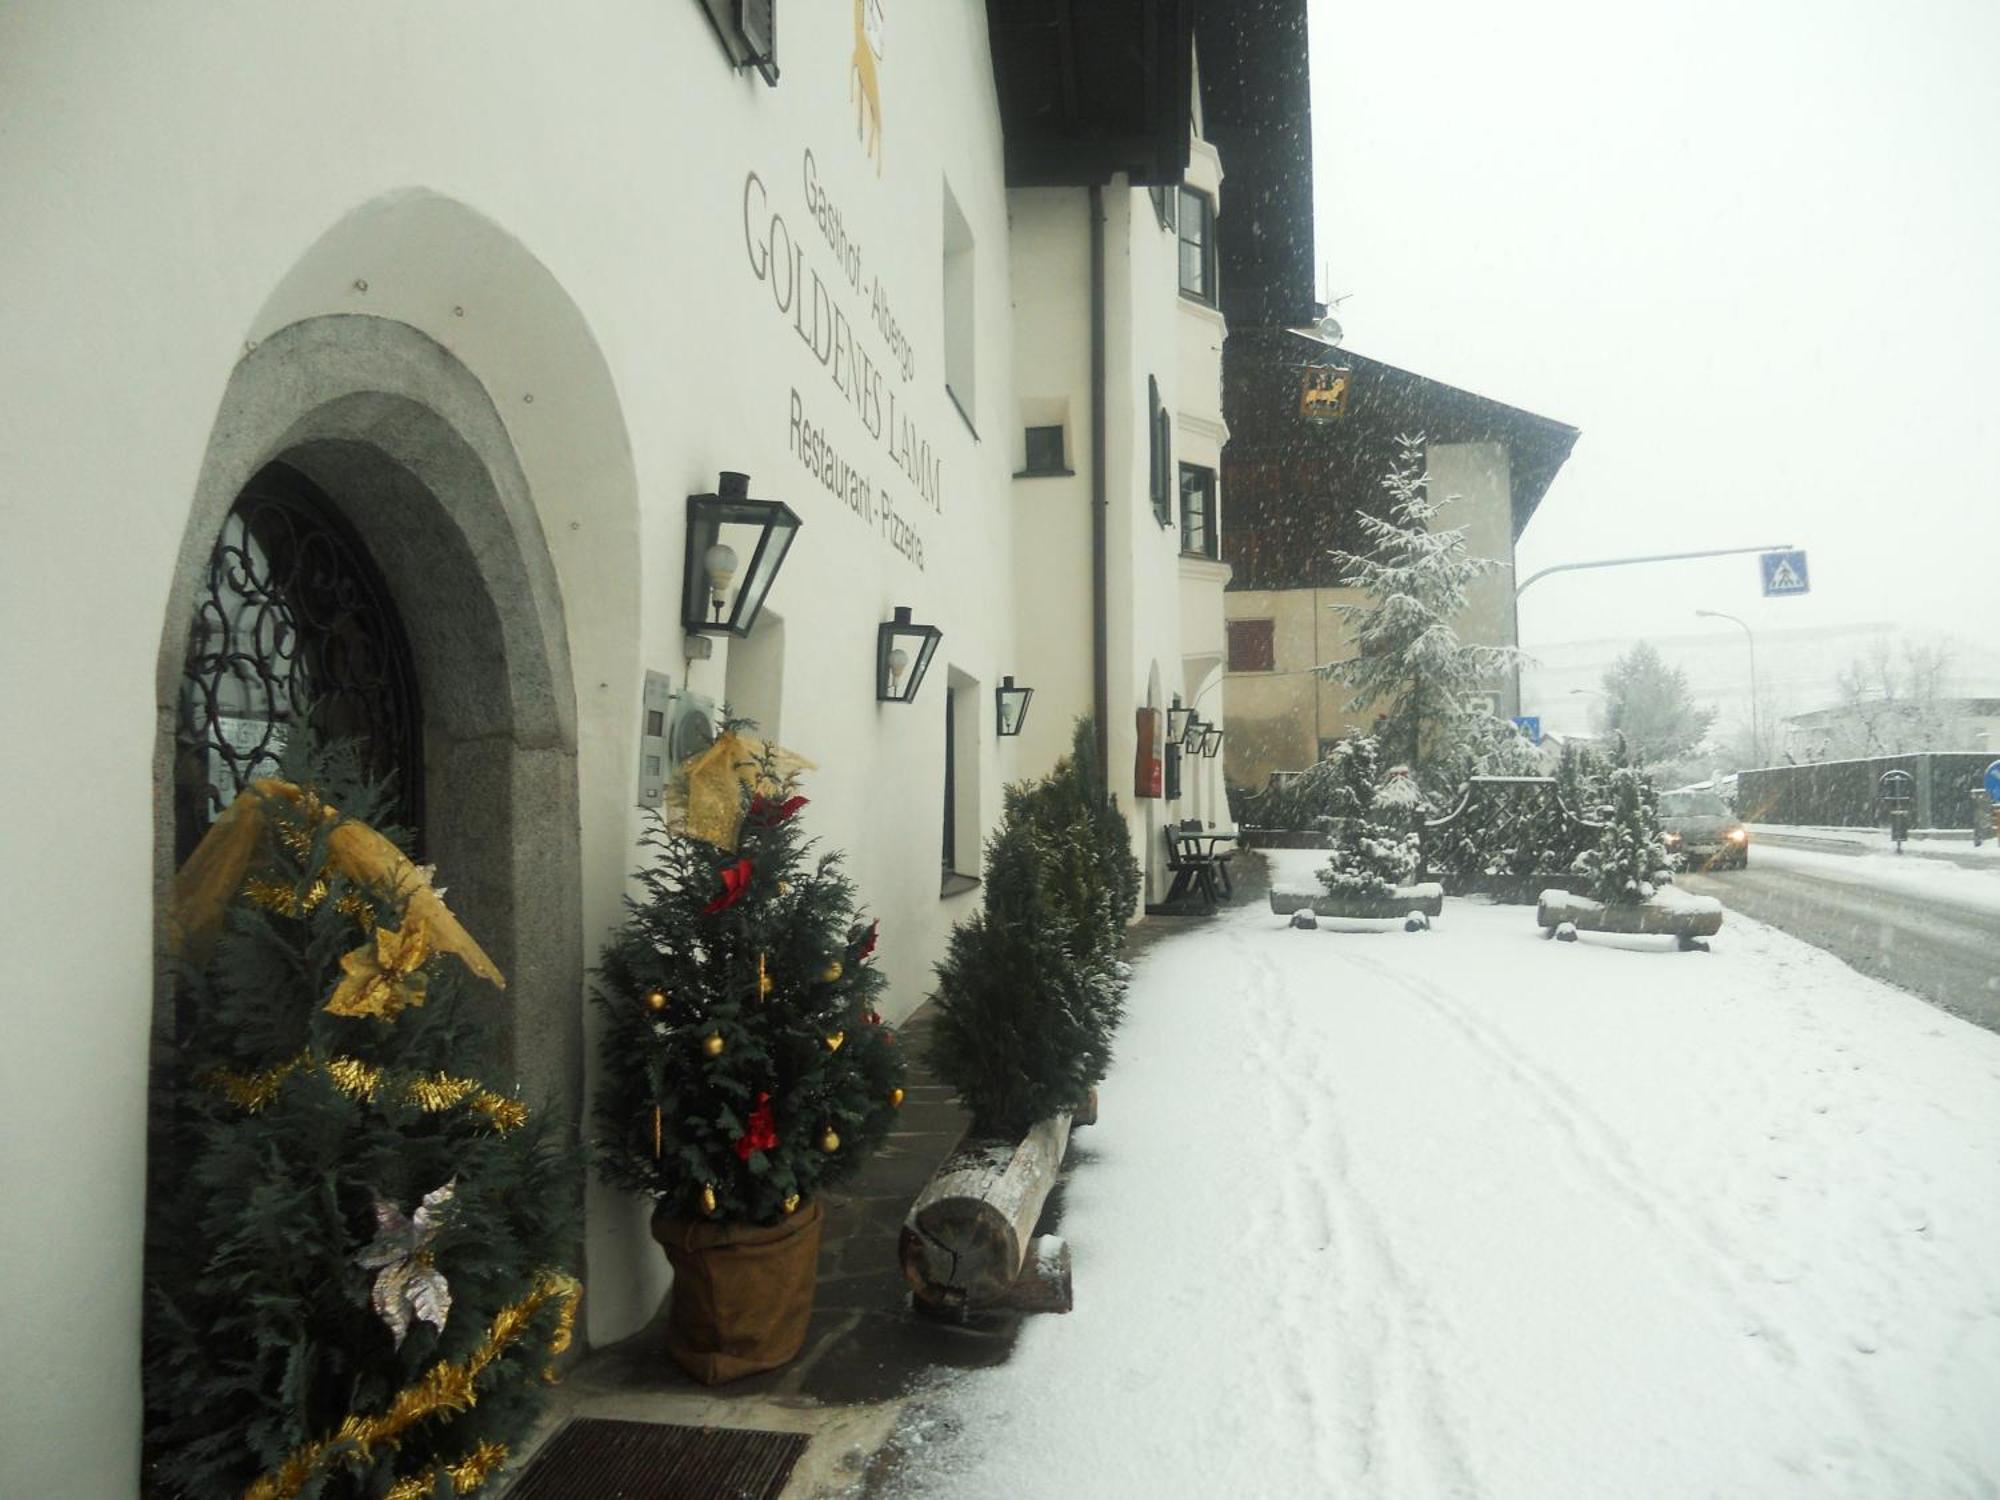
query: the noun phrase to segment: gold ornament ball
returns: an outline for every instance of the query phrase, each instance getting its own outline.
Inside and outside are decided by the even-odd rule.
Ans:
[[[821,977],[823,982],[831,984],[839,981],[845,971],[841,960],[835,959],[823,971]]]
[[[782,1210],[787,1216],[795,1213],[800,1203],[799,1195],[795,1193],[787,1196],[782,1203]]]
[[[701,1196],[701,1203],[704,1214],[713,1215],[717,1209],[717,1198],[712,1185],[705,1184],[702,1189]]]
[[[781,896],[789,895],[791,887],[789,882],[781,879],[776,884],[777,893]]]
[[[711,1059],[720,1056],[724,1050],[724,1040],[719,1033],[712,1033],[703,1040],[703,1052]]]
[[[902,1088],[898,1087],[892,1089],[889,1095],[889,1102],[893,1108],[899,1108],[904,1101],[905,1093]]]
[[[837,1152],[840,1146],[840,1138],[837,1132],[829,1126],[820,1139],[819,1145],[823,1152],[830,1154]]]
[[[655,989],[646,994],[645,1001],[649,1009],[656,1012],[662,1011],[667,1007],[668,998],[665,992],[659,989]]]
[[[825,1044],[830,1052],[837,1052],[844,1043],[844,1030],[826,1034]]]

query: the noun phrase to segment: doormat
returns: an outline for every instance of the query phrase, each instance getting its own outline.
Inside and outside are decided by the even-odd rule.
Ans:
[[[569,1421],[537,1454],[509,1494],[509,1500],[776,1500],[810,1439],[804,1434],[582,1418]]]

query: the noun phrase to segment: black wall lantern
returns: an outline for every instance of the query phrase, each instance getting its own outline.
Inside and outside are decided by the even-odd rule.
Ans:
[[[1167,725],[1167,741],[1173,745],[1185,741],[1189,725],[1194,717],[1193,707],[1181,707],[1180,696],[1176,695],[1168,712]]]
[[[1211,758],[1217,756],[1221,751],[1224,733],[1218,726],[1205,726],[1201,754]]]
[[[892,620],[878,625],[877,696],[879,701],[908,703],[914,700],[942,635],[937,627],[912,622],[910,608],[897,606]]]
[[[1203,738],[1209,726],[1205,722],[1194,716],[1190,710],[1186,729],[1181,739],[1182,749],[1189,754],[1198,754],[1202,751]]]
[[[1011,675],[1006,675],[995,691],[998,734],[1002,736],[1017,736],[1023,728],[1033,694],[1033,688],[1016,686]]]
[[[740,637],[748,635],[802,522],[783,502],[748,499],[748,475],[726,470],[719,475],[718,493],[689,496],[683,592],[683,627],[690,632],[722,633]]]

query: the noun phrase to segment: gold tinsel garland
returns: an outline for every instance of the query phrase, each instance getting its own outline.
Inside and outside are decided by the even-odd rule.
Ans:
[[[323,1071],[339,1090],[350,1097],[372,1104],[379,1089],[382,1070],[352,1057],[339,1056],[322,1060],[309,1051],[269,1069],[250,1075],[221,1071],[210,1074],[205,1081],[246,1112],[258,1113],[275,1100],[286,1080],[295,1074]],[[520,1100],[488,1091],[474,1079],[452,1077],[441,1072],[412,1078],[404,1088],[403,1099],[426,1113],[439,1113],[465,1103],[503,1133],[526,1123],[530,1112]]]
[[[458,1463],[444,1466],[442,1471],[451,1478],[455,1495],[468,1494],[481,1486],[508,1458],[508,1448],[503,1444],[487,1442],[479,1444],[472,1453]],[[419,1475],[400,1480],[386,1492],[385,1500],[426,1500],[433,1495],[439,1468],[434,1466]]]
[[[549,1351],[552,1358],[570,1347],[582,1287],[574,1278],[557,1271],[543,1271],[528,1296],[500,1310],[493,1319],[486,1340],[461,1363],[439,1362],[396,1396],[382,1414],[370,1417],[348,1416],[333,1436],[304,1446],[245,1490],[243,1500],[292,1500],[326,1463],[351,1451],[361,1462],[368,1462],[376,1445],[396,1446],[403,1434],[418,1422],[445,1412],[463,1412],[477,1403],[476,1378],[527,1330],[530,1320],[550,1301],[560,1297],[562,1305]],[[474,1485],[482,1481],[505,1455],[490,1456],[484,1444],[460,1464],[478,1465]],[[396,1500],[425,1493],[424,1489],[406,1490],[407,1479],[389,1493]],[[447,1468],[462,1491],[471,1487],[459,1481],[455,1468]],[[434,1482],[434,1471],[428,1471],[415,1482]],[[543,1371],[546,1380],[555,1379],[552,1365]]]

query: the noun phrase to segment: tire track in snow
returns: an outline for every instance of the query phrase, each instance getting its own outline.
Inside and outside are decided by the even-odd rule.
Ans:
[[[1676,1240],[1691,1253],[1689,1263],[1721,1294],[1746,1333],[1759,1339],[1779,1362],[1790,1367],[1798,1363],[1798,1341],[1748,1285],[1745,1266],[1705,1216],[1651,1183],[1624,1138],[1555,1073],[1536,1062],[1441,987],[1422,977],[1355,954],[1350,961],[1415,998],[1463,1039],[1476,1054],[1522,1088],[1551,1123],[1585,1173],[1618,1200]]]
[[[1372,1494],[1442,1496],[1474,1494],[1477,1488],[1464,1434],[1443,1396],[1435,1308],[1400,1256],[1379,1212],[1357,1186],[1347,1131],[1338,1116],[1338,1081],[1313,1066],[1320,1051],[1299,1043],[1301,1028],[1282,970],[1247,927],[1230,934],[1253,978],[1250,993],[1270,996],[1286,1025],[1258,1031],[1257,1059],[1324,1168],[1284,1174],[1293,1225],[1304,1225],[1307,1240],[1335,1247],[1340,1332],[1359,1339],[1340,1367],[1348,1374],[1336,1405],[1357,1447],[1353,1455],[1330,1450],[1315,1426],[1318,1472],[1329,1479],[1336,1474]],[[1288,1338],[1310,1380],[1310,1351],[1297,1331],[1288,1329]],[[1396,1441],[1414,1431],[1429,1435],[1427,1445]],[[1406,1463],[1421,1471],[1404,1475]]]

